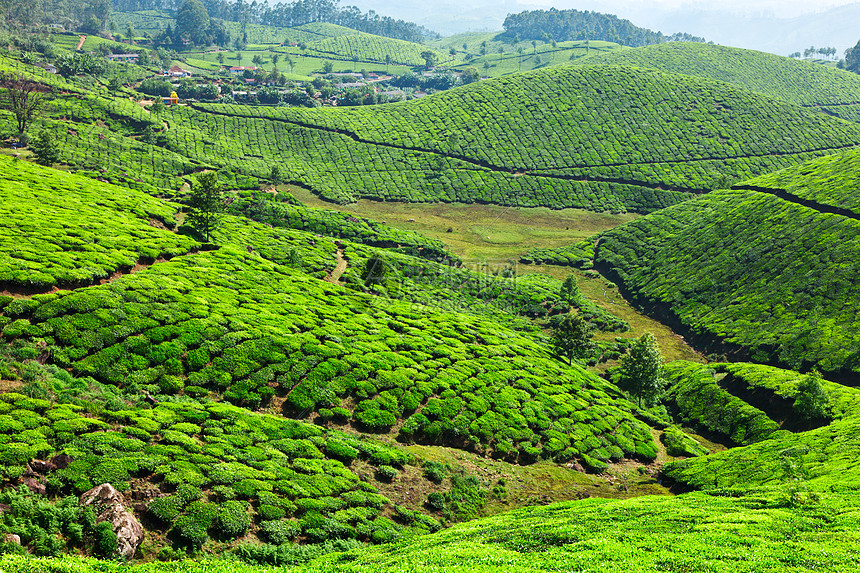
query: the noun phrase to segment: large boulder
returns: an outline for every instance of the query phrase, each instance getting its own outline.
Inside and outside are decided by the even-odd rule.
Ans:
[[[81,495],[80,502],[82,506],[93,506],[97,516],[97,522],[107,521],[112,524],[114,532],[117,536],[118,550],[119,554],[128,559],[132,559],[144,536],[144,530],[132,513],[126,510],[124,496],[108,483],[97,486]]]

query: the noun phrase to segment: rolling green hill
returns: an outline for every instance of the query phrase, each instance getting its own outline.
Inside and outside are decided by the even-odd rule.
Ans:
[[[423,65],[425,61],[421,55],[428,47],[412,42],[374,35],[331,24],[321,23],[313,23],[284,30],[285,37],[291,42],[302,43],[307,47],[303,50],[298,47],[284,47],[276,50],[298,56],[309,56],[333,60],[357,61],[362,63],[385,64],[387,55],[394,64],[413,66]],[[448,55],[432,49],[428,49],[435,54],[439,62],[445,62],[449,59]]]
[[[207,138],[192,133],[214,122],[228,138],[228,122],[243,126],[260,143],[252,154],[261,157],[257,173],[270,158],[288,154],[291,160],[283,164],[295,178],[328,198],[344,201],[358,196],[412,201],[465,200],[510,204],[648,211],[683,199],[685,190],[703,191],[725,180],[773,169],[805,156],[858,143],[860,132],[855,126],[716,83],[674,75],[616,67],[583,67],[545,70],[471,85],[416,101],[373,109],[281,109],[207,105],[176,109],[186,133],[176,132],[176,137],[194,137],[197,154]],[[217,146],[211,152],[224,162],[242,148]],[[399,166],[395,172],[385,168],[386,164]]]
[[[594,263],[616,277],[634,298],[665,316],[674,317],[703,347],[718,351],[738,352],[757,361],[780,363],[796,368],[817,367],[826,371],[856,376],[860,368],[858,309],[858,219],[852,211],[836,211],[829,205],[853,206],[856,151],[803,164],[758,181],[794,189],[797,196],[782,194],[759,185],[753,190],[718,191],[645,217],[604,234],[597,250]],[[811,203],[803,197],[820,198],[822,203]]]
[[[621,459],[653,460],[658,451],[648,427],[633,416],[631,404],[612,386],[579,366],[568,367],[553,357],[534,328],[518,331],[504,325],[522,308],[557,301],[558,280],[497,281],[462,268],[441,274],[441,264],[227,215],[205,252],[191,238],[149,225],[149,217],[172,223],[176,206],[140,193],[0,156],[5,182],[0,188],[9,219],[17,213],[38,225],[27,232],[29,240],[52,245],[58,262],[43,272],[65,288],[70,274],[84,282],[118,271],[102,284],[29,296],[27,282],[8,283],[9,293],[0,297],[0,375],[22,393],[0,394],[0,457],[4,479],[17,480],[29,460],[65,452],[75,462],[49,476],[52,495],[78,494],[104,481],[133,496],[149,495],[137,512],[156,538],[149,552],[169,543],[194,549],[213,539],[226,544],[248,531],[257,539],[279,545],[296,538],[319,542],[342,539],[380,542],[439,528],[439,522],[423,508],[424,497],[398,509],[377,490],[415,461],[402,449],[383,445],[373,438],[452,446],[511,462],[570,461],[598,471]],[[371,255],[389,257],[393,283],[403,294],[384,297],[388,284],[362,289],[355,276],[342,287],[331,275],[340,252],[355,266]],[[450,307],[473,308],[467,313],[447,310],[437,301],[422,301],[420,283],[450,298]],[[4,259],[20,259],[20,242],[0,241]],[[79,239],[69,230],[81,226],[96,234]],[[36,533],[26,533],[26,543],[38,547]],[[65,546],[56,542],[46,554],[56,554]],[[155,259],[172,248],[170,261]],[[453,281],[460,289],[444,290]]]
[[[579,67],[550,69],[474,84],[415,101],[369,109],[303,109],[198,104],[171,108],[160,117],[169,124],[162,149],[117,134],[118,130],[140,132],[140,122],[159,119],[100,98],[70,102],[83,117],[101,114],[126,125],[109,128],[82,124],[76,135],[64,134],[65,160],[93,170],[98,166],[120,182],[130,163],[152,172],[147,180],[162,188],[178,189],[177,174],[193,172],[193,165],[217,165],[233,187],[250,188],[269,175],[273,164],[279,164],[287,179],[303,184],[330,201],[347,202],[359,197],[391,200],[484,202],[509,205],[563,207],[648,212],[690,198],[690,192],[699,192],[860,142],[860,127],[707,80],[620,67]],[[159,171],[159,161],[174,167]]]
[[[860,102],[860,75],[806,61],[797,60],[763,52],[702,43],[676,42],[597,54],[583,62],[590,64],[628,65],[704,77],[729,83],[752,91],[807,107],[822,109],[833,115],[856,121]]]

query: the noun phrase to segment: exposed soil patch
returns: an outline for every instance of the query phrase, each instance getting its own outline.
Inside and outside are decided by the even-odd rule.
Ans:
[[[336,266],[332,271],[328,272],[325,280],[333,284],[340,284],[340,279],[348,266],[348,261],[343,256],[344,252],[344,248],[339,248],[336,253]]]

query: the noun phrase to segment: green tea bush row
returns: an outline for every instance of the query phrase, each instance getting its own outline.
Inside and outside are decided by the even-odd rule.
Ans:
[[[353,293],[264,260],[247,251],[224,247],[215,251],[180,257],[99,287],[44,296],[28,305],[4,308],[4,338],[44,340],[54,361],[103,382],[123,386],[134,384],[156,396],[183,394],[183,386],[206,389],[237,405],[254,408],[264,405],[276,394],[286,395],[285,412],[301,418],[319,409],[332,410],[353,402],[351,417],[359,427],[384,432],[403,419],[402,438],[463,445],[514,459],[528,449],[527,457],[570,459],[585,454],[604,461],[631,456],[650,458],[657,452],[647,429],[615,404],[605,383],[577,368],[569,369],[551,358],[544,346],[485,319],[404,304]],[[170,433],[171,447],[192,447],[181,435]]]
[[[722,388],[716,381],[713,370],[699,364],[678,361],[665,366],[665,373],[669,386],[664,398],[686,423],[695,425],[729,438],[734,444],[744,445],[761,441],[780,431],[779,425],[760,410],[751,406]]]
[[[553,249],[541,248],[533,248],[525,255],[521,256],[520,262],[526,264],[547,264],[576,267],[585,270],[592,268],[595,251],[595,239],[587,239],[572,245]]]
[[[605,270],[645,305],[658,305],[671,311],[702,346],[719,351],[724,341],[731,348],[742,348],[753,361],[780,364],[799,369],[816,366],[823,371],[852,371],[860,368],[860,349],[856,341],[858,285],[852,262],[858,259],[857,221],[837,215],[827,214],[765,193],[735,190],[715,192],[627,224],[603,234],[594,263]]]

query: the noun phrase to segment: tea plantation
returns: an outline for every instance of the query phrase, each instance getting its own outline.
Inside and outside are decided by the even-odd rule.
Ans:
[[[606,66],[581,66],[545,70],[473,84],[415,101],[372,109],[321,109],[313,110],[207,105],[176,109],[178,124],[189,128],[169,131],[167,137],[177,139],[172,149],[185,149],[211,162],[215,156],[232,163],[238,154],[260,157],[241,166],[246,173],[263,174],[268,159],[282,157],[291,177],[332,200],[348,201],[357,197],[417,201],[474,201],[508,204],[650,211],[719,185],[783,167],[799,158],[857,144],[860,133],[855,126],[785,103],[744,92],[722,83],[652,71]],[[233,130],[246,132],[254,151],[228,143]],[[214,130],[224,145],[206,133]]]
[[[579,66],[542,70],[473,84],[417,100],[368,109],[324,108],[314,110],[213,104],[173,107],[157,116],[126,99],[90,94],[80,98],[60,99],[51,125],[62,138],[62,160],[90,175],[153,193],[175,193],[189,174],[202,167],[217,165],[227,185],[237,189],[255,189],[276,164],[286,180],[303,184],[327,200],[346,202],[362,197],[390,200],[475,202],[525,206],[580,207],[596,210],[651,212],[705,191],[860,143],[860,128],[812,111],[704,79],[612,66]],[[155,145],[142,139],[148,125],[155,129]]]
[[[811,62],[787,58],[768,53],[710,44],[689,42],[676,42],[659,44],[628,50],[618,50],[596,55],[584,61],[591,65],[597,64],[633,66],[708,78],[724,82],[768,96],[808,107],[823,107],[832,114],[854,121],[856,116],[860,99],[860,78],[855,74]]]
[[[860,390],[852,386],[860,372],[860,208],[857,197],[860,126],[813,109],[835,110],[852,120],[860,84],[842,71],[748,51],[701,44],[667,44],[592,56],[584,62],[508,75],[393,105],[313,108],[189,102],[164,108],[140,101],[131,87],[106,89],[100,78],[58,77],[2,56],[0,70],[23,73],[51,87],[52,103],[30,130],[47,128],[60,140],[60,170],[31,164],[31,150],[8,149],[0,161],[0,573],[174,573],[477,571],[857,571],[860,536]],[[571,212],[568,218],[600,233],[570,246],[513,253],[548,274],[518,274],[515,264],[491,272],[469,269],[444,241],[387,225],[384,201],[486,203],[642,213],[620,227],[594,226],[593,213]],[[232,34],[248,33],[248,50],[371,64],[422,65],[424,46],[318,23],[288,29],[230,23]],[[654,329],[693,358],[653,368],[660,397],[636,401],[615,383],[636,367],[632,339]],[[117,536],[78,496],[102,482],[114,485],[146,532],[131,564],[116,560]],[[202,242],[188,190],[212,170],[227,190],[216,202],[217,225]],[[373,199],[380,222],[301,204],[288,185],[300,185],[333,202]],[[709,355],[698,354],[618,297],[603,279],[576,284],[576,276],[601,277]],[[576,324],[584,355],[568,362],[554,324]],[[450,226],[454,245],[485,239],[485,227],[468,221]],[[156,25],[170,14],[157,11],[119,17],[127,24]],[[541,56],[582,47],[544,43]],[[586,321],[560,321],[570,311]]]
[[[815,367],[838,375],[855,376],[860,371],[857,312],[858,221],[852,218],[825,212],[760,191],[732,190],[718,191],[653,214],[604,234],[596,251],[595,266],[608,272],[645,306],[667,313],[704,348],[749,357],[756,361],[776,363],[795,368]],[[816,164],[810,164],[797,168],[799,172]],[[850,179],[850,171],[841,172]]]

